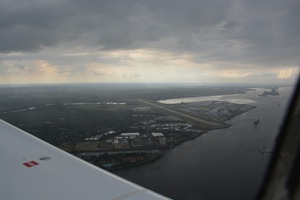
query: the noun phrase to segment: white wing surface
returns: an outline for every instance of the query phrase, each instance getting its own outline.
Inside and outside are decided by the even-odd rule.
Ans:
[[[167,199],[167,198],[103,170],[77,158],[27,133],[1,120],[0,121],[0,200],[34,200],[38,199],[49,200],[79,200],[88,199],[133,200]]]

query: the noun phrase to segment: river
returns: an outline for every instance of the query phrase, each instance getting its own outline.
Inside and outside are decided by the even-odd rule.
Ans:
[[[261,97],[256,95],[263,93],[264,89],[259,89],[242,94],[218,96],[217,98],[222,100],[246,102],[258,107],[227,121],[232,125],[228,128],[224,129],[213,130],[191,141],[188,141],[172,149],[166,151],[164,156],[159,160],[153,163],[129,169],[124,169],[114,172],[118,175],[173,199],[222,200],[254,200],[259,189],[268,163],[272,154],[268,152],[263,152],[264,149],[272,149],[283,117],[287,106],[292,88],[279,88],[280,96],[275,96]],[[256,119],[260,119],[259,123],[255,125],[253,123]],[[179,102],[185,102],[183,97]]]

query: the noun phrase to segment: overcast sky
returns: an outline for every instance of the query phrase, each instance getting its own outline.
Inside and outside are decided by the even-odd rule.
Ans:
[[[0,0],[0,84],[19,83],[58,83],[81,82],[179,82],[212,83],[292,83],[299,74],[300,54],[300,0],[250,0],[138,0],[4,0]]]

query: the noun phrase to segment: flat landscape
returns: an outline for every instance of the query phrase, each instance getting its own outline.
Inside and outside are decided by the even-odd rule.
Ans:
[[[197,137],[209,130],[224,128],[231,126],[226,121],[256,107],[251,105],[216,101],[207,101],[190,103],[168,104],[159,103],[158,100],[187,97],[234,94],[245,93],[249,88],[237,87],[188,87],[173,85],[159,85],[149,86],[134,84],[98,84],[93,85],[40,85],[17,87],[0,87],[0,118],[62,149],[72,153],[103,168],[118,168],[124,166],[139,164],[154,160],[162,156],[159,151],[153,152],[155,150],[171,148],[183,142]],[[116,152],[129,155],[125,160],[115,155]],[[108,154],[100,163],[98,157],[104,153]]]

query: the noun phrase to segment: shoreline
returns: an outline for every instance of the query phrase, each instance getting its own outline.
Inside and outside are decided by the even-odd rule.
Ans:
[[[73,153],[75,152],[69,152],[79,158],[84,159],[82,155],[82,154],[89,156],[96,156],[98,155],[92,155],[89,153],[98,153],[100,154],[97,156],[104,154],[108,153],[121,154],[127,154],[124,152],[129,151],[127,152],[132,153],[136,151],[135,153],[146,153],[142,151],[153,150],[157,150],[158,152],[156,157],[152,159],[147,160],[143,160],[139,162],[131,163],[124,163],[120,165],[122,166],[112,167],[102,167],[92,162],[95,166],[99,167],[108,171],[114,171],[122,169],[131,168],[136,167],[155,162],[164,156],[164,154],[162,154],[161,150],[167,150],[172,149],[184,143],[185,142],[193,140],[209,132],[207,131],[203,131],[203,132],[198,134],[194,134],[193,136],[181,141],[171,146],[167,146],[158,148],[144,149],[131,149],[125,150],[105,151],[89,151],[79,152]],[[230,126],[226,127],[227,128]]]
[[[114,171],[122,169],[131,168],[136,167],[155,162],[164,156],[165,155],[160,152],[163,150],[168,150],[176,147],[184,143],[185,142],[193,140],[213,130],[224,129],[231,127],[232,125],[228,123],[228,121],[240,115],[248,112],[251,110],[257,108],[255,107],[252,108],[242,113],[232,116],[224,121],[223,122],[223,126],[221,127],[211,127],[208,129],[204,130],[203,129],[201,133],[193,133],[184,139],[177,142],[171,145],[165,146],[150,147],[142,148],[120,149],[109,149],[100,151],[98,150],[94,150],[75,152],[77,151],[69,152],[74,155],[83,159],[81,155],[98,156],[104,154],[120,154],[141,153],[150,154],[156,151],[158,152],[158,155],[151,159],[145,159],[141,161],[137,161],[133,163],[127,163],[117,164],[119,165],[115,167],[117,168],[111,167],[106,167],[100,166],[95,163],[91,162],[93,164],[103,169],[110,171]]]

